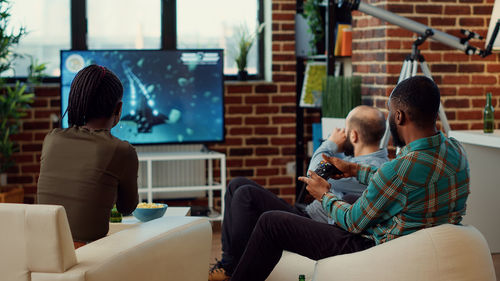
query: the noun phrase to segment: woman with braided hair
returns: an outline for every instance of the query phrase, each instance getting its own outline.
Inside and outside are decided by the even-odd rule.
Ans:
[[[52,204],[61,205],[65,207],[74,241],[86,243],[104,237],[108,233],[110,212],[115,203],[119,212],[129,215],[135,208],[138,201],[137,181],[138,163],[136,151],[129,143],[112,136],[110,131],[120,120],[122,106],[123,86],[115,74],[103,66],[91,65],[79,71],[71,85],[67,111],[69,128],[65,129],[55,129],[48,133],[43,143],[40,175],[38,181],[37,198],[39,204]]]

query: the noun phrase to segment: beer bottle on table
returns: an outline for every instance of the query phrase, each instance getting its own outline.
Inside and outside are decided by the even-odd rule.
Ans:
[[[491,101],[492,97],[491,93],[487,93],[487,99],[486,104],[484,108],[484,112],[483,119],[484,117],[483,124],[483,129],[484,133],[493,133],[494,129],[494,109]]]
[[[122,222],[122,214],[119,212],[118,211],[115,204],[111,211],[110,220],[110,222],[117,223]]]

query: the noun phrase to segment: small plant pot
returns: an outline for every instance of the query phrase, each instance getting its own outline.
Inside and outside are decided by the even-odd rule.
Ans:
[[[242,70],[238,71],[237,76],[238,80],[241,81],[247,81],[248,77],[248,72],[246,70],[240,71]]]

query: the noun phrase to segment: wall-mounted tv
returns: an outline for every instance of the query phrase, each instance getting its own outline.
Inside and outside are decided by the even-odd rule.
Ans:
[[[223,75],[223,50],[205,49],[207,50],[178,50],[174,51],[144,50],[61,50],[61,110],[63,115],[67,108],[71,83],[78,71],[91,64],[97,64],[107,67],[118,76],[124,86],[122,115],[119,124],[112,129],[112,135],[134,144],[172,144],[224,142],[224,98]],[[68,128],[67,114],[62,121],[62,128]]]

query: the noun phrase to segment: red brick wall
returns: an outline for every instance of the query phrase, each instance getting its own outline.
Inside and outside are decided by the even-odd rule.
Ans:
[[[434,79],[440,87],[443,105],[452,129],[482,129],[482,113],[485,103],[485,92],[493,92],[493,103],[496,109],[496,128],[500,128],[500,109],[498,105],[500,96],[500,61],[497,53],[484,58],[476,56],[467,56],[462,52],[448,47],[428,39],[420,48],[428,64]],[[384,109],[387,98],[398,79],[403,60],[411,51],[411,46],[416,37],[414,33],[394,25],[385,23],[371,16],[356,11],[353,15],[353,66],[355,74],[363,76],[363,103],[372,104]],[[461,28],[478,33],[486,37],[490,16],[494,0],[443,0],[439,1],[425,0],[393,0],[385,1],[373,0],[364,2],[389,11],[459,37]],[[472,45],[484,48],[485,41],[472,40]]]
[[[294,0],[273,0],[272,30],[273,82],[227,82],[225,88],[225,105],[226,143],[211,145],[210,148],[227,154],[227,171],[228,179],[238,176],[250,177],[291,202],[295,196],[295,175],[286,175],[286,162],[295,162],[295,111],[296,97],[294,16],[296,5]],[[39,158],[44,135],[52,128],[49,115],[60,111],[59,86],[37,88],[35,103],[24,121],[22,133],[17,137],[22,150],[16,154],[17,166],[9,172],[8,181],[12,184],[23,184],[25,191],[25,202],[33,202],[39,170]],[[310,121],[309,115],[306,111],[306,119]],[[310,124],[306,128],[310,134]],[[319,116],[314,111],[312,116]]]
[[[273,0],[272,44],[273,56],[273,82],[227,82],[225,87],[226,119],[226,143],[209,146],[213,149],[227,154],[227,165],[228,179],[237,176],[247,176],[262,184],[289,201],[294,201],[295,175],[286,175],[286,163],[295,161],[295,115],[296,87],[294,45],[294,24],[295,0]],[[500,109],[498,105],[500,96],[500,62],[496,54],[486,58],[471,57],[436,43],[427,42],[421,48],[435,79],[441,88],[443,101],[452,129],[470,129],[481,128],[485,94],[488,90],[493,93],[496,112],[496,127],[500,128]],[[412,33],[395,26],[386,24],[370,16],[355,12],[353,16],[354,20],[353,49],[353,62],[355,74],[363,76],[363,102],[385,108],[387,97],[398,79],[403,59],[409,53],[415,37]],[[414,19],[438,29],[457,35],[460,27],[486,35],[493,0],[395,1],[370,1],[374,5]],[[9,172],[9,183],[24,185],[27,202],[32,202],[36,191],[36,182],[39,169],[39,156],[44,135],[52,128],[49,117],[51,113],[59,113],[59,86],[50,86],[37,89],[35,103],[24,122],[22,133],[17,137],[22,149],[16,154],[17,166]],[[318,110],[305,110],[305,124],[306,140],[310,138],[312,122],[319,122]]]
[[[20,133],[13,137],[19,144],[19,152],[15,153],[14,156],[17,165],[10,169],[8,175],[8,183],[13,186],[22,185],[25,193],[25,202],[32,203],[36,192],[36,183],[40,168],[40,157],[43,140],[46,134],[52,127],[50,116],[52,113],[60,115],[60,108],[59,85],[39,87],[35,91],[35,100],[27,115],[23,120]]]

